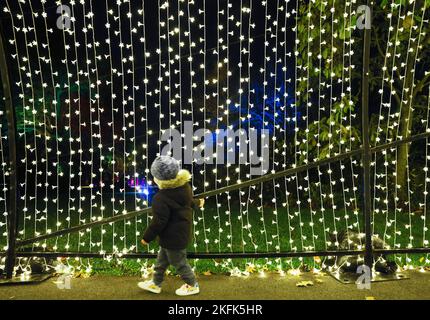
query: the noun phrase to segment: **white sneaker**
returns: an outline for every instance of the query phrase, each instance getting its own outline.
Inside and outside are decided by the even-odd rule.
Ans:
[[[200,292],[198,284],[197,283],[193,286],[191,286],[187,284],[185,284],[175,291],[178,296],[185,296],[198,294]]]
[[[160,287],[153,282],[153,280],[146,280],[148,281],[140,282],[139,281],[138,285],[141,289],[152,292],[153,293],[159,294],[161,291],[161,287]]]

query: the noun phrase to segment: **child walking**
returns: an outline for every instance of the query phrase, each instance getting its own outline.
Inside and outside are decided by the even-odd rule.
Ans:
[[[151,166],[151,173],[160,190],[154,196],[152,202],[152,211],[153,217],[140,242],[145,246],[157,237],[160,246],[154,271],[153,279],[148,281],[138,283],[138,286],[143,289],[155,293],[161,293],[161,286],[165,272],[170,264],[173,266],[181,277],[185,284],[176,290],[176,294],[182,296],[197,294],[199,293],[199,287],[194,273],[187,260],[187,254],[186,250],[191,238],[193,215],[193,210],[204,205],[204,199],[193,199],[193,193],[189,182],[191,178],[189,171],[180,169],[179,161],[169,156],[160,156],[155,159]]]

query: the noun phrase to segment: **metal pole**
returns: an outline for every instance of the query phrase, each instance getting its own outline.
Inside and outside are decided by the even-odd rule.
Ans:
[[[282,252],[238,252],[210,253],[192,252],[188,253],[188,258],[193,259],[220,259],[253,258],[279,258],[306,257],[314,257],[318,256],[323,257],[334,257],[356,255],[362,255],[366,252],[363,250],[337,250],[335,251],[316,251]],[[34,257],[47,258],[74,258],[78,257],[83,258],[105,258],[109,256],[114,256],[119,258],[142,259],[149,259],[156,258],[157,254],[147,253],[133,253],[121,254],[109,252],[102,254],[94,252],[64,252],[46,251],[42,252],[28,251],[17,251],[16,256],[26,258]],[[421,254],[421,255],[430,253],[430,248],[402,248],[400,249],[374,249],[373,252],[378,255],[399,254]],[[5,252],[0,252],[0,257],[5,255]]]
[[[371,155],[369,130],[369,78],[370,50],[371,28],[364,28],[364,35],[363,58],[362,93],[362,125],[363,151],[362,155],[363,173],[363,185],[364,189],[363,202],[363,206],[365,225],[365,265],[369,267],[370,271],[372,270],[373,262],[372,234],[371,221],[371,204],[370,169]],[[367,6],[371,9],[371,2],[367,0]],[[371,16],[366,16],[366,19],[371,19]]]
[[[340,251],[313,251],[291,252],[262,252],[258,253],[252,252],[236,252],[214,253],[207,253],[191,252],[187,253],[187,257],[191,259],[213,259],[248,258],[282,258],[305,257],[314,257],[318,256],[323,257],[347,256],[352,255],[362,255],[365,250],[344,250]],[[73,258],[77,257],[84,258],[105,258],[108,256],[113,256],[118,258],[147,259],[156,258],[157,254],[147,253],[131,253],[123,254],[105,253],[105,254],[86,252],[33,252],[35,251],[23,252],[21,251],[16,253],[18,257],[27,257],[56,258],[60,257],[65,258]]]
[[[404,144],[414,142],[425,139],[430,137],[430,132],[424,132],[419,134],[418,134],[401,139],[398,139],[392,142],[381,145],[379,145],[370,149],[371,153],[377,153],[381,151],[394,148]]]
[[[15,264],[16,254],[16,236],[17,214],[17,197],[16,193],[17,189],[16,174],[16,142],[15,117],[11,94],[10,82],[6,57],[6,53],[3,40],[3,36],[0,22],[0,72],[5,100],[5,105],[8,127],[8,152],[9,168],[10,172],[9,177],[9,190],[8,213],[8,247],[6,259],[6,279],[12,279]]]

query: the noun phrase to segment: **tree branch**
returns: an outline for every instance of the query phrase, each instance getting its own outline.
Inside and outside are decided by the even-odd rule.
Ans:
[[[378,34],[379,29],[376,28],[375,33],[375,38],[378,51],[381,56],[381,57],[385,59],[386,54],[382,49],[379,39]],[[398,77],[400,78],[400,74],[397,68],[396,70],[395,70]],[[390,75],[389,75],[387,70],[385,70],[386,75],[389,79],[390,77]],[[395,59],[395,55],[393,58]],[[399,100],[400,100],[399,96],[398,99]]]
[[[386,55],[382,49],[379,39],[378,34],[379,29],[376,29],[375,34],[376,44],[378,51],[382,58],[384,58]],[[397,92],[397,90],[395,90],[395,92],[394,96],[396,101],[399,106],[401,105],[401,100]],[[384,71],[385,76],[389,78],[392,77],[388,74],[388,70],[386,68]],[[384,82],[385,82],[384,78],[384,74],[382,77],[383,81]],[[398,72],[398,70],[396,70],[396,71],[399,77],[400,76]],[[391,95],[391,92],[390,93]]]
[[[414,97],[419,93],[420,93],[423,88],[427,85],[430,84],[430,81],[426,81],[430,79],[430,71],[428,74],[423,77],[417,85],[415,90],[414,91],[413,97]]]

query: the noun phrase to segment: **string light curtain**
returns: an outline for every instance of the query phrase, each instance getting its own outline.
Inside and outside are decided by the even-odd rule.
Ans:
[[[13,78],[14,103],[17,116],[18,147],[19,238],[24,239],[148,207],[156,188],[149,172],[151,162],[173,139],[161,141],[166,132],[179,131],[182,143],[182,161],[186,156],[187,123],[191,123],[191,133],[203,129],[206,141],[214,147],[210,152],[194,136],[192,150],[203,154],[203,163],[196,160],[182,165],[191,171],[193,188],[195,194],[251,179],[255,163],[250,162],[254,152],[262,162],[260,176],[327,158],[360,148],[359,102],[362,31],[357,28],[357,3],[337,0],[304,2],[288,0],[213,0],[191,1],[106,0],[52,1],[5,0],[1,3],[3,28],[7,31],[9,60]],[[360,208],[360,158],[350,158],[290,176],[216,196],[207,200],[205,207],[194,212],[192,252],[305,252],[340,248],[339,232],[363,232],[363,217]],[[157,252],[155,243],[142,248],[139,240],[151,217],[139,217],[35,243],[32,250],[102,253],[107,261],[132,252]],[[419,11],[423,19],[411,22],[408,50],[398,57],[396,35],[406,31],[389,16],[389,42],[386,51],[381,90],[390,92],[390,78],[411,79],[401,73],[408,61],[419,61],[423,26],[427,12],[414,3],[407,9],[392,3],[392,15],[399,15],[399,21]],[[400,247],[394,238],[401,228],[411,232],[412,210],[408,205],[408,223],[397,226],[398,199],[389,192],[388,183],[394,149],[374,158],[374,215],[385,215],[383,239],[393,247]],[[400,112],[391,108],[391,96],[382,91],[376,141],[381,144],[401,137],[401,132],[384,131],[399,122]],[[303,266],[304,259],[248,260],[246,270],[271,267],[282,273],[282,269]],[[212,262],[217,266],[241,273],[231,260]],[[4,248],[7,214],[0,219],[1,244]],[[420,220],[424,246],[429,244],[425,218]],[[402,102],[413,88],[405,81],[400,92]],[[237,137],[224,139],[221,135],[226,128],[235,131]],[[258,149],[251,150],[253,132],[258,132]],[[307,264],[317,271],[322,265],[316,258]],[[90,271],[92,262],[77,258],[78,262]],[[234,163],[224,164],[230,153],[234,155]],[[2,151],[2,177],[7,174]],[[217,147],[226,149],[225,155],[217,156]],[[426,208],[427,191],[424,192],[422,208]],[[396,202],[394,211],[389,206],[390,200]],[[139,260],[145,273],[147,263]],[[0,206],[5,205],[5,197],[0,197]]]
[[[384,57],[382,68],[375,69],[375,75],[381,78],[378,88],[378,107],[377,120],[375,124],[375,146],[405,138],[418,133],[428,132],[429,66],[422,60],[429,50],[426,44],[428,37],[429,8],[427,2],[413,1],[402,3],[393,1],[386,4],[389,9],[383,21],[387,25],[384,39],[376,38],[376,48],[379,54]],[[373,216],[373,232],[380,235],[387,244],[387,248],[397,249],[401,248],[428,247],[427,200],[428,187],[427,166],[428,139],[375,153],[373,160],[374,173]],[[396,256],[396,262],[410,266],[417,263],[417,257],[403,256]],[[418,257],[420,263],[429,264],[428,254],[426,257]]]

